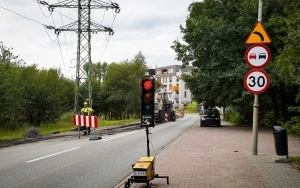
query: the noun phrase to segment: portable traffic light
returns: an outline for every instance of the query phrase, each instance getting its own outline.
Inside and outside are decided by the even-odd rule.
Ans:
[[[142,101],[141,114],[141,126],[144,127],[154,127],[154,105],[155,87],[155,81],[154,77],[150,76],[144,76],[142,79],[142,84],[141,82],[142,89],[142,93],[141,97]]]

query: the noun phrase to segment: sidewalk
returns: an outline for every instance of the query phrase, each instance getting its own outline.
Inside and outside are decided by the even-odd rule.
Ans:
[[[219,188],[238,188],[242,187],[257,188],[281,187],[288,188],[293,188],[300,187],[300,172],[291,168],[289,163],[275,163],[273,159],[278,159],[275,150],[273,134],[271,129],[263,128],[259,129],[258,142],[258,155],[252,155],[252,129],[243,127],[233,127],[223,122],[222,127],[201,127],[197,124],[187,131],[180,137],[172,143],[156,157],[155,173],[164,176],[169,176],[170,180],[170,184],[166,184],[166,179],[155,179],[151,181],[155,188],[198,188],[202,187]],[[288,137],[289,141],[289,156],[300,156],[300,139],[291,137]],[[134,183],[129,187],[137,187],[139,188],[146,187],[146,184],[138,184]]]

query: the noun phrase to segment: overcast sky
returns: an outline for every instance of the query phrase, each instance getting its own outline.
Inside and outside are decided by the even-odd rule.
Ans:
[[[110,27],[114,30],[114,34],[110,37],[107,33],[101,32],[92,35],[92,62],[120,62],[127,59],[131,60],[140,50],[146,59],[147,65],[151,68],[177,64],[181,66],[181,62],[175,60],[176,53],[170,47],[174,40],[183,38],[179,28],[180,24],[184,25],[188,14],[188,6],[195,0],[116,0],[121,9],[120,14],[116,14],[111,10],[92,10],[92,20],[104,26]],[[57,36],[53,30],[45,29],[44,25],[50,25],[57,28],[77,21],[77,10],[56,8],[51,15],[46,6],[38,4],[36,0],[0,0],[0,39],[6,47],[13,48],[12,52],[17,55],[26,62],[26,65],[37,64],[39,68],[60,68],[65,75],[69,77],[74,77],[75,75],[77,36],[76,32],[62,32]],[[62,0],[43,0],[50,4],[59,2]]]

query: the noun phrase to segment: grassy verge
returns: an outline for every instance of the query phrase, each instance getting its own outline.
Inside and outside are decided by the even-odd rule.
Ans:
[[[289,158],[291,162],[292,167],[300,171],[300,157],[298,156],[290,156]]]
[[[55,132],[66,132],[72,130],[76,128],[77,127],[73,125],[72,120],[72,116],[71,114],[67,114],[62,116],[58,122],[53,124],[44,124],[38,127],[39,130],[41,135],[48,135]],[[12,130],[0,130],[0,141],[16,140],[25,138],[25,134],[29,128],[29,126],[24,126],[24,127]],[[105,120],[101,118],[99,118],[99,120],[98,124],[100,127],[107,126],[123,125],[135,122],[139,122],[141,120],[139,119],[135,119],[115,120]]]
[[[13,140],[21,139],[23,138],[25,133],[27,129],[25,128],[18,128],[20,129],[9,130],[5,130],[1,129],[0,132],[0,141],[4,141]]]
[[[99,122],[99,126],[103,127],[104,126],[112,126],[119,125],[123,125],[136,122],[140,122],[140,119],[132,119],[116,120],[106,120],[100,119]]]

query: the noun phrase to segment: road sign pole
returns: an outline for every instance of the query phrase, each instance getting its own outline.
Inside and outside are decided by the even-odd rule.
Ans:
[[[252,141],[252,155],[257,155],[258,131],[258,115],[259,105],[258,98],[258,94],[254,94],[253,114],[253,124]],[[258,13],[258,21],[262,22],[262,12],[263,0],[259,0]]]
[[[262,19],[262,12],[263,0],[259,0],[258,14],[258,21],[260,21],[261,23]]]
[[[254,94],[254,98],[253,111],[253,124],[252,141],[252,155],[257,155],[257,147],[258,143],[257,145],[258,139],[258,113],[259,107],[258,98],[258,94]]]

